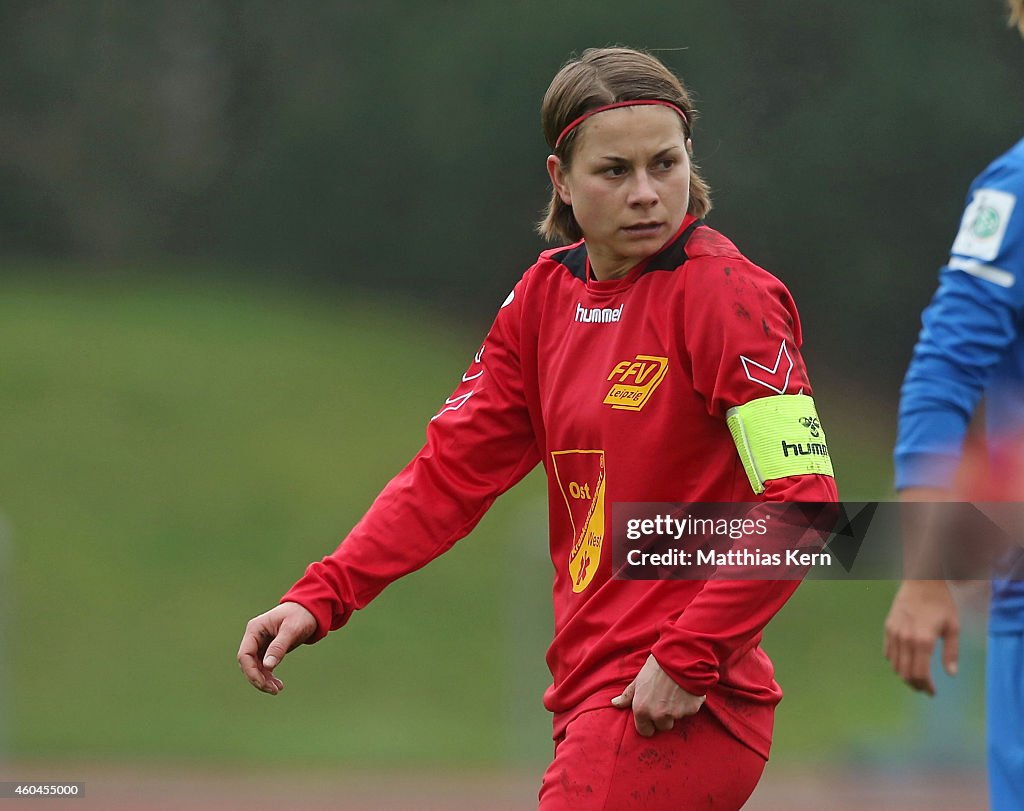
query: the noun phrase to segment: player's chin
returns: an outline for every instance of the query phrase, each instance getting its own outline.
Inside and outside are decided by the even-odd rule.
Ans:
[[[637,237],[625,239],[619,242],[617,253],[623,257],[639,261],[645,259],[658,251],[664,245],[665,239],[659,236],[646,236],[642,238]]]

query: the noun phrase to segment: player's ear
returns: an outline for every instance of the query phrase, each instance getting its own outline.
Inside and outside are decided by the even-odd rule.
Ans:
[[[562,160],[557,156],[552,154],[547,157],[546,167],[554,189],[563,203],[572,206],[571,193],[567,179],[567,173]]]

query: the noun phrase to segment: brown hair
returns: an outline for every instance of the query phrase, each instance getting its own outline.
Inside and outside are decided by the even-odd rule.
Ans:
[[[1008,0],[1008,4],[1010,12],[1009,24],[1018,28],[1022,36],[1024,36],[1024,0]]]
[[[645,52],[622,47],[588,49],[565,64],[551,82],[542,102],[541,119],[545,138],[554,155],[560,158],[565,169],[569,168],[574,146],[578,138],[579,127],[571,131],[556,148],[555,143],[563,129],[577,118],[592,109],[616,102],[648,99],[666,101],[680,108],[686,115],[686,120],[681,122],[687,139],[691,137],[695,113],[689,93],[678,78],[657,58]],[[538,232],[549,241],[564,240],[572,242],[584,236],[571,207],[562,201],[556,190],[552,189],[551,199],[537,228]],[[691,160],[688,213],[702,218],[711,210],[710,189]]]

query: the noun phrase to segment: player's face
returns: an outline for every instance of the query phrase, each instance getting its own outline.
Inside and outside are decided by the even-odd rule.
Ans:
[[[555,155],[548,158],[548,171],[563,202],[571,206],[585,237],[592,268],[599,279],[620,277],[641,260],[657,252],[678,230],[687,212],[690,180],[689,144],[679,115],[667,107],[651,105],[617,108],[596,114],[581,125],[568,170]]]

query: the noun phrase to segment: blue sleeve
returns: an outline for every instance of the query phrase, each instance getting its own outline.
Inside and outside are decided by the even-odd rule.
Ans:
[[[1019,338],[1019,319],[1024,308],[1024,199],[1024,141],[995,162],[974,182],[949,261],[941,270],[939,287],[922,316],[922,327],[901,391],[895,461],[897,489],[918,486],[949,488],[955,476],[968,423],[986,386]]]

